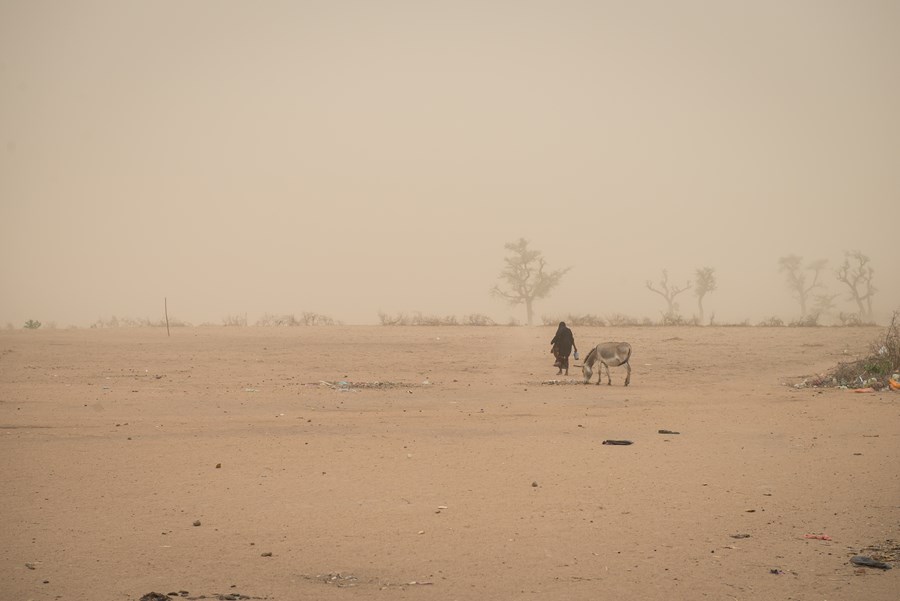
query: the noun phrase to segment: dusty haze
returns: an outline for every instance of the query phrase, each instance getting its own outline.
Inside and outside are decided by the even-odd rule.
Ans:
[[[704,303],[720,322],[799,314],[777,270],[777,258],[791,253],[837,265],[846,249],[870,255],[876,274],[875,316],[881,321],[900,305],[898,193],[900,186],[900,5],[896,2],[464,2],[99,2],[51,3],[4,1],[0,6],[0,322],[19,326],[28,318],[82,326],[110,315],[159,318],[167,296],[171,315],[193,323],[220,322],[224,315],[318,311],[348,323],[375,323],[378,312],[485,313],[502,322],[525,313],[488,296],[502,266],[503,244],[524,236],[556,267],[573,267],[553,296],[536,305],[536,314],[617,313],[658,318],[664,304],[643,286],[665,267],[676,282],[692,279],[696,267],[715,266],[720,286]],[[829,271],[825,280],[842,310],[855,310]],[[690,315],[696,301],[685,293],[681,311]]]

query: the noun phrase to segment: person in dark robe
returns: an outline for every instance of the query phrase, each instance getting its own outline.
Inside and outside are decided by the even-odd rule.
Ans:
[[[573,349],[577,352],[577,346],[575,345],[574,336],[570,328],[566,326],[565,322],[560,322],[555,336],[551,341],[551,352],[557,360],[554,364],[559,370],[556,375],[560,375],[564,373],[568,376],[569,362],[569,357]]]

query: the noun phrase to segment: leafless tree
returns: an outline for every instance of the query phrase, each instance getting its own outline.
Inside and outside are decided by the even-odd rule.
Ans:
[[[505,266],[500,275],[500,279],[506,282],[506,290],[497,285],[490,290],[493,295],[505,300],[511,305],[525,304],[528,326],[533,324],[533,304],[535,300],[547,297],[552,290],[559,284],[562,278],[571,268],[548,271],[541,251],[529,249],[529,242],[521,237],[518,241],[505,244],[505,247],[510,254],[504,258]]]
[[[854,251],[845,251],[844,263],[836,271],[837,280],[847,285],[850,290],[850,298],[856,302],[859,310],[859,316],[863,322],[872,322],[872,296],[878,291],[872,284],[874,271],[870,263],[870,258],[859,251]]]
[[[698,299],[699,319],[700,324],[704,324],[704,315],[703,300],[706,295],[717,289],[717,279],[715,273],[715,268],[709,267],[702,267],[695,270],[696,280],[694,291]]]
[[[807,308],[810,294],[820,288],[825,288],[818,280],[828,261],[824,259],[813,261],[804,267],[802,257],[793,254],[779,258],[779,271],[785,274],[786,282],[788,288],[799,302],[801,311],[801,319],[806,318],[808,314]]]
[[[667,304],[667,311],[664,317],[673,317],[678,314],[679,307],[675,300],[676,296],[687,290],[692,286],[689,280],[682,288],[675,285],[670,285],[668,279],[668,274],[667,269],[662,269],[662,277],[659,283],[659,288],[654,287],[653,283],[649,280],[646,281],[646,287],[653,292],[658,294],[664,298]]]

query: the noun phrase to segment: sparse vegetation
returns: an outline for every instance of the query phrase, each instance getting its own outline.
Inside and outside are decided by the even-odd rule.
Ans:
[[[139,319],[133,318],[119,318],[114,315],[108,319],[100,318],[89,326],[92,328],[108,328],[131,327],[166,327],[166,322],[164,318],[158,321],[153,321],[148,318]],[[169,317],[169,327],[192,327],[192,324],[173,317]]]
[[[26,329],[39,329],[42,325],[40,321],[30,319],[25,322],[25,323],[23,327]]]
[[[286,327],[309,326],[329,326],[340,325],[340,322],[329,316],[313,312],[303,312],[299,318],[292,314],[278,315],[269,313],[265,313],[253,324],[258,327]]]
[[[248,325],[247,314],[246,313],[242,314],[227,315],[222,318],[222,325],[229,327],[245,327]]]
[[[601,327],[606,326],[606,320],[599,316],[590,314],[578,315],[569,314],[564,317],[559,318],[555,316],[543,316],[541,318],[543,325],[556,325],[560,322],[565,322],[568,326],[577,327]]]
[[[461,325],[470,326],[494,326],[498,325],[494,320],[487,316],[480,314],[473,314],[465,315],[460,319],[452,315],[447,316],[427,315],[417,312],[411,314],[399,313],[395,315],[379,312],[378,314],[380,324],[384,326],[457,326]],[[519,325],[516,323],[511,323],[508,325]]]
[[[818,312],[813,314],[810,314],[800,319],[794,320],[789,323],[789,327],[819,327],[819,316]]]
[[[608,325],[614,327],[622,327],[627,326],[631,327],[643,325],[647,325],[646,323],[642,323],[639,319],[619,313],[612,313],[614,314],[607,315],[605,319]]]
[[[780,318],[776,316],[772,316],[759,322],[757,325],[759,327],[784,327],[785,325],[784,321]]]

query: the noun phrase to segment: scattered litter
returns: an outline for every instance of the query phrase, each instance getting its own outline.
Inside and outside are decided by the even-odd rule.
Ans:
[[[677,431],[668,430],[664,429],[661,429],[657,431],[660,434],[669,434],[676,435],[681,433]]]
[[[316,386],[325,387],[340,391],[355,391],[361,389],[384,389],[407,388],[429,385],[432,383],[418,385],[403,382],[381,381],[375,381],[371,382],[361,381],[357,382],[353,381],[340,381],[336,383],[322,380],[314,384],[306,384]]]
[[[873,393],[877,391],[872,387],[866,387],[864,388],[859,388],[853,389],[853,392],[858,393]]]
[[[885,570],[893,568],[892,566],[886,563],[874,559],[870,557],[857,555],[851,558],[850,562],[856,565],[881,569]]]
[[[804,539],[811,539],[818,540],[829,541],[833,540],[832,537],[826,534],[808,534],[804,535]]]
[[[605,440],[601,443],[604,445],[629,445],[633,444],[633,442],[629,440]]]

